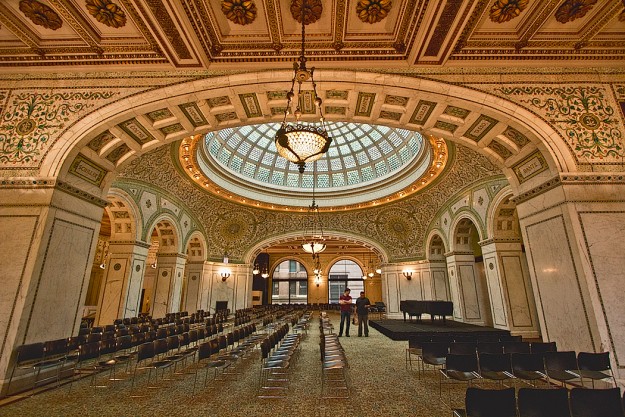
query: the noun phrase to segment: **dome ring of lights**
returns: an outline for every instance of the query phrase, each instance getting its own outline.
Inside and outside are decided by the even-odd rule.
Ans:
[[[299,174],[297,166],[280,157],[273,140],[280,123],[270,123],[222,129],[203,135],[197,135],[186,138],[179,144],[178,155],[180,163],[187,175],[196,183],[208,192],[248,205],[279,210],[303,210],[309,205],[313,187],[313,178],[316,178],[316,195],[321,211],[361,208],[373,204],[381,204],[407,196],[429,184],[443,171],[447,160],[447,147],[443,139],[427,138],[414,131],[386,126],[343,122],[327,122],[328,131],[334,142],[326,154],[314,164],[307,164],[305,173]]]

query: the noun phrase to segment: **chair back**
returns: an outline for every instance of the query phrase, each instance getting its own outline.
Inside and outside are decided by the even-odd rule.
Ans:
[[[153,342],[148,342],[150,343],[145,343],[138,346],[137,351],[137,362],[144,360],[153,358],[155,355],[155,346]]]
[[[530,342],[514,341],[502,342],[504,353],[530,353]]]
[[[212,355],[211,343],[209,342],[204,342],[199,345],[198,350],[198,361],[208,358]]]
[[[517,417],[517,413],[514,388],[510,388],[499,390],[493,390],[469,387],[466,392],[465,405],[467,417]]]
[[[454,342],[449,345],[449,352],[452,354],[459,354],[457,355],[466,354],[475,354],[477,351],[477,343],[469,342]]]
[[[580,370],[593,371],[606,371],[611,369],[610,359],[609,352],[594,353],[584,352],[579,352],[577,356],[577,362]]]
[[[556,342],[534,342],[530,343],[531,353],[539,353],[552,352],[556,352],[557,350]]]
[[[44,343],[33,343],[31,344],[22,345],[17,348],[17,364],[20,365],[30,362],[34,362],[39,361],[43,358],[44,354]]]
[[[545,352],[544,355],[545,368],[547,371],[552,370],[562,371],[571,370],[578,370],[576,356],[574,351],[561,351],[559,352]]]
[[[512,372],[511,363],[511,354],[495,353],[481,353],[479,356],[479,365],[481,371],[492,372]]]
[[[541,354],[533,353],[511,353],[511,359],[513,371],[536,371],[545,372],[543,359]]]
[[[446,359],[445,366],[448,371],[471,372],[478,372],[478,363],[477,354],[447,354]]]
[[[619,388],[601,389],[573,388],[570,393],[571,417],[623,417],[624,415]]]
[[[518,403],[519,417],[570,417],[570,409],[568,397],[568,392],[565,388],[545,389],[520,388],[518,392]]]

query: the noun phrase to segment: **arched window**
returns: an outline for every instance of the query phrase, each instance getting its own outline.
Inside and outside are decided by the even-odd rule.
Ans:
[[[272,276],[272,304],[284,304],[307,303],[308,299],[308,274],[303,264],[296,260],[285,260],[278,265],[274,270]]]
[[[355,261],[344,259],[346,260],[340,260],[333,264],[329,272],[329,303],[338,303],[340,295],[343,293],[346,287],[350,288],[352,297],[355,299],[361,291],[364,291],[364,281],[362,278],[364,273],[359,265]]]

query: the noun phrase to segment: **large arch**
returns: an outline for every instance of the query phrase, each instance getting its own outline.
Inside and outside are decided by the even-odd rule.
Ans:
[[[503,170],[515,191],[520,187],[513,167],[538,152],[543,162],[536,175],[524,184],[537,184],[559,172],[575,171],[575,159],[568,146],[548,123],[532,111],[499,97],[469,88],[426,79],[352,71],[320,71],[318,82],[323,89],[321,94],[336,90],[345,92],[347,99],[337,104],[345,107],[345,114],[328,114],[328,120],[352,120],[355,116],[358,121],[413,129],[459,143],[485,154]],[[217,129],[280,120],[279,114],[272,114],[272,106],[281,104],[280,99],[270,100],[266,93],[284,90],[290,75],[287,71],[269,71],[202,79],[150,91],[120,100],[84,117],[55,142],[47,152],[41,167],[41,175],[62,178],[75,183],[80,181],[76,177],[68,176],[72,163],[80,152],[109,172],[100,185],[106,189],[114,179],[116,170],[138,156],[165,143]],[[406,105],[391,112],[378,101],[365,113],[354,113],[360,94],[395,95],[406,99]],[[464,110],[463,118],[446,114],[445,110],[450,106]],[[253,94],[254,113],[250,113],[250,104],[241,100],[247,94]],[[154,120],[158,112],[166,115],[165,119]],[[193,111],[192,123],[184,112]]]

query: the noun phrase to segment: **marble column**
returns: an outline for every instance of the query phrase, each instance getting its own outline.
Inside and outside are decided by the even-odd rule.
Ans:
[[[549,187],[545,186],[517,196],[513,200],[517,205],[533,290],[536,301],[541,333],[544,340],[556,341],[560,350],[591,351],[610,351],[614,370],[620,379],[625,379],[625,304],[623,300],[623,267],[625,260],[625,184],[615,176],[610,176],[610,181],[602,182],[603,176],[595,174],[563,175],[553,180]]]
[[[103,211],[106,201],[66,184],[50,181],[46,183],[21,186],[0,187],[0,270],[3,274],[0,289],[0,382],[4,386],[15,358],[15,350],[20,345],[68,337],[76,334],[81,321]],[[12,388],[20,386],[18,380]]]
[[[157,261],[156,274],[152,291],[151,315],[155,318],[165,317],[165,313],[180,312],[181,295],[183,279],[183,275],[186,263],[186,255],[177,253],[157,253]]]
[[[481,242],[489,295],[493,317],[493,327],[510,330],[512,334],[520,335],[526,338],[538,338],[540,334],[535,304],[528,271],[526,257],[522,250],[520,241],[491,240]]]
[[[204,285],[203,275],[206,262],[202,261],[198,262],[187,262],[184,276],[187,284],[184,286],[185,292],[183,300],[182,310],[192,313],[200,309],[205,309],[202,305],[203,283]]]
[[[95,322],[99,325],[112,324],[116,318],[135,317],[140,313],[140,301],[147,256],[150,245],[142,242],[111,241],[109,245],[109,253],[98,300],[98,309]]]
[[[451,300],[454,305],[454,318],[455,320],[478,325],[490,325],[492,322],[492,318],[488,316],[490,313],[490,305],[487,295],[487,290],[480,276],[481,271],[476,266],[474,254],[456,251],[445,254],[450,286]]]

